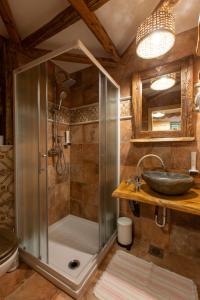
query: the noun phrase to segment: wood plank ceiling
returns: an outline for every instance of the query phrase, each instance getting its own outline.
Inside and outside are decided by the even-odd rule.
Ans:
[[[80,19],[81,17],[79,13],[72,5],[68,7],[51,20],[46,24],[31,34],[21,41],[14,18],[8,2],[8,0],[2,0],[0,3],[0,14],[8,32],[10,40],[15,43],[19,50],[28,56],[32,58],[36,58],[45,54],[49,52],[48,50],[33,48],[45,40],[53,36],[60,31],[68,27]],[[114,66],[116,58],[120,58],[119,57],[113,44],[105,30],[103,35],[101,31],[99,38],[100,42],[105,44],[105,48],[108,52],[108,48],[110,45],[109,52],[112,53],[114,60],[108,58],[98,57],[98,59],[103,65],[108,66]],[[87,0],[86,2],[82,1],[85,9],[87,9],[89,13],[95,16],[92,11],[100,7],[109,0]],[[64,54],[59,57],[60,60],[71,62],[75,62],[88,64],[89,60],[84,56],[80,55]],[[98,25],[103,31],[103,27],[99,21]],[[109,40],[110,44],[108,45],[105,43]]]
[[[68,27],[81,19],[80,15],[79,14],[73,7],[74,6],[69,6],[47,23],[34,32],[28,36],[22,41],[22,45],[26,48],[34,47],[53,36],[57,33]],[[102,6],[107,2],[110,0],[87,0],[86,3],[88,8],[91,12],[94,11]]]
[[[128,55],[129,51],[135,43],[134,39],[121,56],[119,54],[114,43],[97,16],[94,12],[108,2],[110,0],[67,0],[71,4],[66,8],[55,16],[55,17],[35,31],[21,40],[21,38],[14,18],[8,0],[0,0],[0,14],[8,33],[10,40],[25,54],[33,58],[46,54],[49,50],[34,48],[38,45],[54,36],[61,31],[67,28],[78,21],[82,19],[103,47],[106,52],[111,56],[111,58],[101,57],[97,57],[103,65],[107,65],[114,66],[117,60],[123,62],[124,58]],[[82,55],[70,54],[66,54],[59,57],[64,61],[76,62],[88,64],[88,60]],[[167,5],[173,6],[177,4],[179,0],[161,0],[156,7],[153,7],[150,14],[163,5],[169,4]]]

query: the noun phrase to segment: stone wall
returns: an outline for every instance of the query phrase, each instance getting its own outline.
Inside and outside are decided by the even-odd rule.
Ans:
[[[0,227],[7,227],[11,229],[13,229],[15,224],[14,209],[14,171],[13,150],[13,146],[0,146]]]
[[[70,120],[71,137],[70,158],[70,213],[93,221],[98,221],[99,185],[99,109],[98,105],[99,97],[98,85],[99,74],[98,69],[94,67],[90,67],[90,68],[77,72],[72,75],[76,81],[76,85],[71,90],[71,99]]]
[[[66,172],[62,175],[60,175],[56,172],[57,156],[53,157],[48,156],[48,221],[50,225],[58,221],[68,215],[70,211],[70,147],[64,149],[64,153],[66,164]],[[53,146],[53,113],[54,109],[59,101],[59,96],[56,92],[60,89],[54,85],[56,84],[55,77],[55,65],[49,62],[48,65],[48,152]],[[64,132],[69,129],[69,110],[66,106],[62,106],[58,116],[58,135],[64,137]],[[62,142],[64,142],[64,138],[62,138]],[[64,103],[65,105],[68,103]]]
[[[98,122],[96,123],[91,123],[71,126],[71,152],[70,189],[70,212],[75,215],[94,221],[98,221],[99,182],[99,126]]]
[[[99,137],[98,94],[98,70],[93,67],[71,74],[76,81],[75,85],[70,88],[67,99],[63,103],[59,115],[59,135],[64,137],[64,131],[70,129],[71,145],[64,149],[64,153],[67,164],[67,173],[63,176],[59,176],[56,172],[56,165],[57,157],[48,157],[48,200],[49,224],[53,224],[70,213],[93,221],[98,221],[99,169]],[[55,65],[49,63],[48,97],[49,103],[48,126],[48,151],[53,147],[53,110],[55,106],[59,101],[59,87],[55,87]]]

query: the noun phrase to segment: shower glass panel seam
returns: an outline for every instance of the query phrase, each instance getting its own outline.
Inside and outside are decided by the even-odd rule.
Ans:
[[[39,233],[41,232],[41,226],[40,222],[41,218],[40,199],[40,174],[41,162],[40,145],[40,108],[40,92],[41,84],[40,86],[41,74],[41,64],[39,67],[38,81],[37,88],[37,110],[38,110],[37,114],[38,120],[37,118],[38,132],[38,145],[37,143],[38,151],[38,179],[37,177],[38,185],[38,210],[39,220],[38,225],[39,229]],[[39,243],[39,257],[37,258],[41,259],[41,238],[40,234],[38,235]]]
[[[46,262],[48,265],[49,261],[49,257],[48,240],[48,224],[49,220],[48,215],[48,113],[49,109],[48,104],[48,69],[47,62],[45,62],[46,78],[46,87],[45,85],[46,91],[45,103],[46,109],[46,116],[45,114],[46,122],[46,153],[47,157],[46,162],[46,197],[45,201],[46,215],[46,237],[47,237],[46,241],[47,253]]]
[[[40,169],[38,171],[39,200],[39,204],[40,212],[39,214],[40,232],[39,236],[40,240],[40,252],[39,257],[43,262],[48,262],[48,220],[47,213],[48,209],[47,202],[48,188],[47,173],[47,115],[48,117],[47,94],[48,90],[47,89],[48,79],[47,74],[47,65],[48,64],[44,63],[40,65],[39,82],[39,87],[38,91],[39,93],[38,97],[39,103],[39,113],[38,111],[39,119],[39,129],[38,134],[39,144],[38,142],[39,147],[38,151],[39,151]]]
[[[99,247],[100,245],[99,250],[105,245],[105,219],[103,218],[105,210],[105,206],[104,199],[105,198],[104,191],[104,183],[102,179],[103,178],[105,178],[105,147],[104,149],[105,141],[105,102],[106,96],[105,81],[105,77],[100,71],[99,73],[99,167],[100,171],[99,178]]]

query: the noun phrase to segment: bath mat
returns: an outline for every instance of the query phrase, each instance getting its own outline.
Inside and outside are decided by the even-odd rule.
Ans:
[[[111,261],[94,288],[94,293],[97,298],[101,300],[198,300],[197,288],[193,281],[180,275],[159,267],[152,263],[139,258],[120,250],[118,250]]]

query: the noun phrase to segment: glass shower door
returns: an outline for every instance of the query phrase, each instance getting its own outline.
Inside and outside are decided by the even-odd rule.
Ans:
[[[47,261],[47,218],[46,214],[47,192],[47,161],[46,152],[47,154],[46,127],[47,120],[46,113],[47,109],[46,68],[46,63],[15,74],[15,166],[16,202],[17,218],[16,223],[17,229],[17,233],[20,243],[20,247],[27,252],[35,257],[40,259],[45,262]]]
[[[118,184],[119,182],[119,89],[104,75],[100,72],[100,245],[104,246],[116,230],[117,218],[117,203],[116,199],[112,198],[112,193]]]

